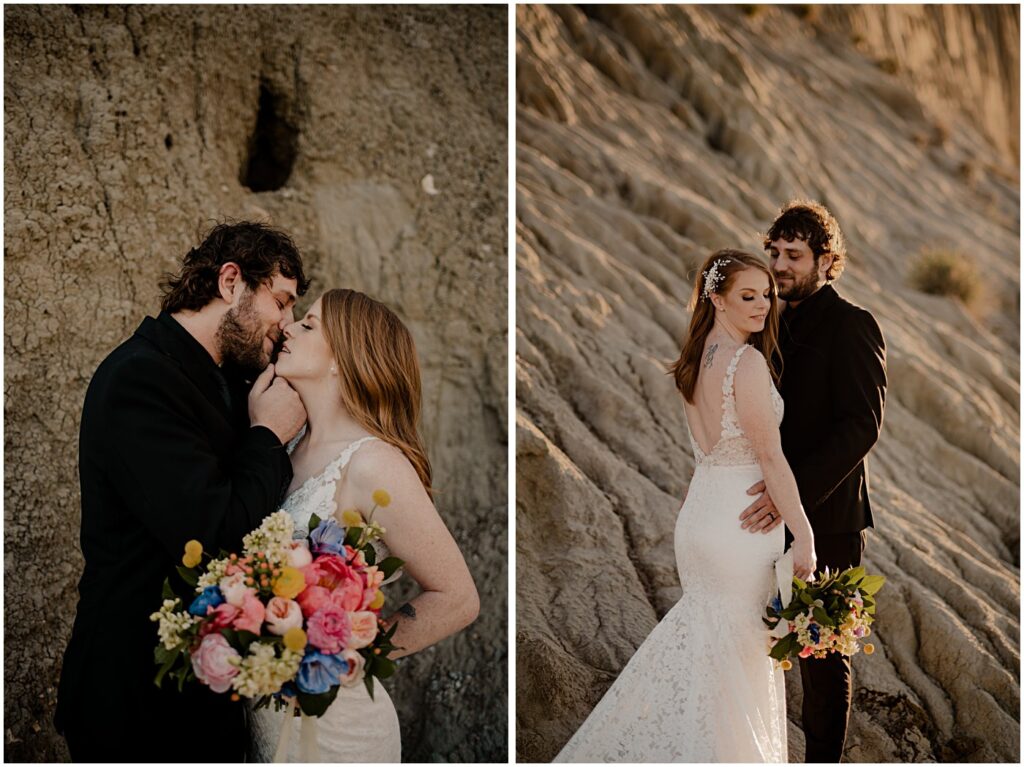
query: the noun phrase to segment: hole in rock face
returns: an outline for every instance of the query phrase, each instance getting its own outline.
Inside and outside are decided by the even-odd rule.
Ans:
[[[172,148],[173,144],[173,139],[171,134],[167,134],[164,140],[165,146],[168,150]]]
[[[281,188],[287,183],[292,171],[297,151],[298,131],[284,116],[284,101],[268,87],[267,83],[261,82],[258,112],[255,130],[249,141],[248,156],[240,182],[254,192],[271,191]]]

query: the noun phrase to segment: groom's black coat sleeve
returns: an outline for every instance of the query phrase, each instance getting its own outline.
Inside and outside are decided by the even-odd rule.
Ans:
[[[146,528],[169,556],[178,560],[188,539],[199,539],[207,552],[215,555],[219,548],[237,549],[244,535],[255,528],[277,507],[285,477],[291,474],[286,452],[275,434],[265,427],[253,427],[242,433],[229,457],[216,449],[216,438],[186,395],[191,383],[181,372],[155,356],[142,354],[124,361],[112,377],[98,417],[107,419],[108,465],[127,502],[126,509]]]
[[[848,310],[838,323],[832,340],[834,352],[829,357],[829,390],[818,394],[832,400],[833,417],[823,437],[802,449],[803,457],[792,465],[804,508],[810,516],[864,460],[880,435],[886,390],[885,344],[880,328],[869,312],[847,304]]]

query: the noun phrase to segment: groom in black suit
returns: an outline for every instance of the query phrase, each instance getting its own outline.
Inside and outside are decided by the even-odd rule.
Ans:
[[[786,410],[781,427],[782,449],[796,479],[802,504],[814,532],[818,569],[840,570],[860,565],[868,527],[873,527],[866,457],[878,438],[881,429],[886,387],[885,343],[878,325],[870,313],[839,296],[833,285],[845,266],[845,249],[838,223],[825,207],[816,202],[796,201],[786,204],[763,239],[781,298],[788,303],[780,318],[780,346],[783,365],[781,387]],[[803,698],[803,727],[806,739],[805,762],[840,762],[843,752],[852,697],[851,660],[833,652],[823,659],[802,659],[800,663]],[[782,521],[762,482],[747,491],[759,497],[741,515],[743,527],[755,533],[772,529]]]
[[[169,678],[160,690],[154,685],[157,627],[149,616],[161,607],[163,579],[181,582],[175,571],[189,539],[199,539],[207,553],[240,549],[243,536],[275,510],[293,475],[284,444],[299,431],[307,416],[296,393],[267,366],[296,300],[308,288],[299,254],[287,235],[261,224],[244,222],[214,226],[200,247],[189,252],[179,275],[165,283],[161,314],[145,318],[133,336],[111,353],[97,369],[86,394],[80,431],[81,544],[85,562],[76,617],[62,667],[55,723],[67,740],[73,761],[243,761],[248,740],[242,705],[195,683],[181,693]],[[263,370],[246,398],[243,388],[235,394],[224,372],[228,370]]]

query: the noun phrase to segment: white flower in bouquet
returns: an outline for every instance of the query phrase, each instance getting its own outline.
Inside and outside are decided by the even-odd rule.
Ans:
[[[279,691],[284,683],[292,679],[298,670],[303,654],[283,647],[281,651],[281,657],[277,657],[274,645],[261,642],[254,642],[250,645],[248,654],[237,662],[239,673],[232,679],[232,687],[240,695],[251,698],[273,694]]]
[[[207,566],[206,571],[199,576],[195,592],[200,593],[207,587],[218,585],[222,579],[226,576],[226,569],[229,563],[228,559],[213,559]]]
[[[168,650],[173,650],[182,642],[181,635],[199,620],[186,612],[175,612],[181,601],[177,599],[165,599],[160,610],[152,614],[149,620],[158,621],[158,636],[164,647]]]
[[[258,552],[264,553],[268,560],[279,566],[287,563],[295,526],[291,517],[286,511],[278,511],[265,519],[258,529],[246,535],[243,540],[243,548],[245,556],[251,556]]]

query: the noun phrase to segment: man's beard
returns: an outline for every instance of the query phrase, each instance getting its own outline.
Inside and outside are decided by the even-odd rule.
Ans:
[[[807,275],[803,279],[797,278],[794,274],[792,281],[782,282],[778,280],[778,276],[776,273],[776,278],[778,286],[778,294],[779,298],[788,302],[801,301],[812,295],[818,288],[818,281],[817,269]]]
[[[231,363],[243,369],[258,372],[266,368],[270,361],[270,356],[263,351],[263,340],[266,336],[259,317],[254,308],[254,295],[247,289],[236,308],[229,309],[222,318],[216,334],[222,358],[225,363]]]

